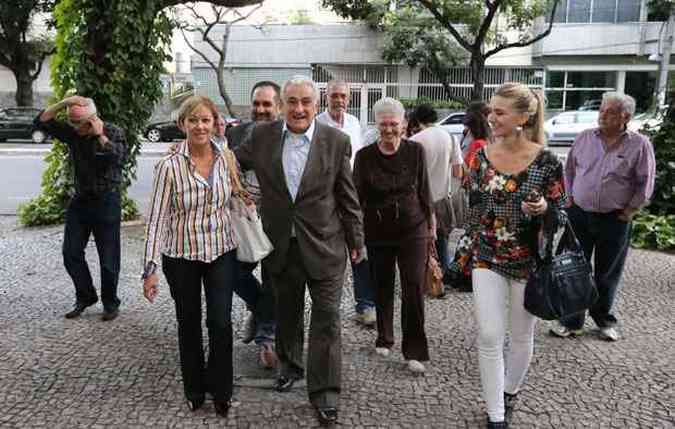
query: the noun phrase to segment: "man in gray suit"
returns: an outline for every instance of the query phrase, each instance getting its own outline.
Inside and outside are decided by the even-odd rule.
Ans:
[[[279,377],[275,385],[276,390],[282,392],[290,390],[295,382],[305,376],[303,361],[305,287],[309,290],[312,301],[307,363],[307,387],[310,401],[316,409],[320,423],[331,424],[337,421],[338,396],[341,384],[341,326],[339,309],[348,248],[352,261],[358,262],[364,258],[364,245],[362,216],[352,179],[349,138],[342,132],[315,121],[319,98],[317,85],[307,77],[297,76],[285,83],[282,92],[282,111],[286,120],[260,124],[254,128],[250,139],[234,150],[243,169],[254,169],[262,192],[261,207],[263,225],[274,246],[274,251],[263,262],[270,273],[274,287],[277,319],[276,348],[280,363]]]

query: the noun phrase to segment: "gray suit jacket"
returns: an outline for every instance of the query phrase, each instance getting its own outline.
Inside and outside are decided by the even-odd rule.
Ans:
[[[283,121],[256,124],[249,140],[244,142],[234,151],[243,169],[254,169],[262,191],[261,208],[263,226],[276,249],[264,260],[273,274],[280,274],[288,262],[287,255],[293,225],[303,259],[303,264],[310,277],[317,280],[330,278],[343,274],[348,249],[360,249],[364,244],[362,215],[352,177],[350,162],[351,150],[348,137],[344,133],[315,121],[315,129],[307,161],[295,201],[292,200],[286,184],[282,160],[282,133]]]

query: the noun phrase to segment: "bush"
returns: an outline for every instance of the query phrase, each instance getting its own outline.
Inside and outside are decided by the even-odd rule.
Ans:
[[[659,130],[645,129],[641,131],[650,136],[654,149],[656,161],[656,173],[654,193],[650,204],[635,218],[632,243],[635,247],[662,250],[675,250],[675,107],[672,103]]]
[[[466,106],[462,103],[457,101],[451,100],[434,100],[428,97],[422,97],[418,98],[413,98],[409,99],[403,98],[399,100],[403,105],[406,109],[410,109],[422,104],[428,104],[437,109],[464,110]]]

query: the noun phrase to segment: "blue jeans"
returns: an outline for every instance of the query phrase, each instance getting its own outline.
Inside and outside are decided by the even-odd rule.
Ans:
[[[175,303],[181,370],[185,395],[191,401],[202,399],[207,391],[212,393],[215,400],[228,400],[232,397],[233,381],[233,336],[231,320],[232,294],[233,287],[238,281],[236,267],[236,251],[232,250],[222,255],[210,263],[162,256],[162,267]],[[205,366],[202,336],[202,322],[201,296],[202,284],[205,293],[206,309],[206,324],[208,331],[208,360]]]
[[[619,220],[616,212],[608,213],[595,213],[585,211],[575,205],[566,210],[571,224],[589,262],[593,259],[594,278],[598,291],[599,297],[595,304],[589,309],[589,314],[599,328],[611,327],[617,323],[616,317],[611,313],[616,296],[619,290],[620,281],[630,242],[632,224]],[[570,329],[581,329],[584,325],[585,311],[565,318],[561,320],[562,325]]]
[[[256,322],[256,335],[254,339],[256,344],[270,343],[274,342],[275,334],[274,298],[271,282],[264,267],[262,269],[263,284],[259,282],[253,273],[258,263],[248,263],[237,261],[238,282],[234,285],[234,291],[246,304],[249,311],[253,312]]]
[[[85,256],[85,251],[89,238],[93,233],[99,257],[101,277],[101,300],[106,311],[113,311],[119,307],[120,301],[117,295],[117,291],[120,267],[120,224],[121,218],[120,195],[116,192],[108,192],[97,198],[91,198],[73,197],[66,211],[64,237],[62,250],[64,265],[75,286],[77,303],[90,305],[98,301],[97,294]]]
[[[375,306],[373,289],[372,285],[368,260],[364,260],[357,264],[352,263],[354,300],[356,301],[355,309],[357,313],[361,313]]]
[[[448,246],[448,234],[444,233],[439,229],[437,229],[435,244],[441,270],[444,274],[448,271],[451,262],[449,257]]]

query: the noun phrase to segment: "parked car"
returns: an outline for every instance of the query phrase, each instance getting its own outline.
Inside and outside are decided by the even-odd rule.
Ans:
[[[602,101],[601,99],[592,99],[590,100],[586,100],[578,109],[578,110],[583,111],[598,111],[600,108]]]
[[[647,112],[641,113],[637,115],[628,123],[627,128],[632,131],[638,132],[643,128],[647,128],[653,131],[658,131],[664,119],[668,109],[668,105],[663,108],[655,112]]]
[[[584,130],[598,126],[598,111],[568,111],[555,116],[544,123],[544,129],[548,143],[570,144],[574,141],[577,135]]]
[[[436,124],[444,129],[452,136],[461,141],[463,135],[464,127],[463,123],[465,116],[465,112],[453,112],[448,115],[436,123]]]
[[[182,130],[180,130],[175,121],[170,120],[168,121],[164,121],[154,122],[147,125],[143,133],[144,136],[151,142],[170,141],[184,139],[185,135]],[[227,116],[224,116],[226,124],[226,129],[241,124],[239,119]]]
[[[12,107],[10,108],[4,108],[0,109],[0,142],[9,139],[29,139],[35,144],[43,143],[49,139],[49,136],[44,132],[36,128],[33,123],[34,118],[42,111],[36,108],[22,107]]]

